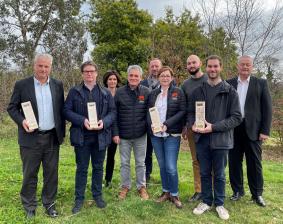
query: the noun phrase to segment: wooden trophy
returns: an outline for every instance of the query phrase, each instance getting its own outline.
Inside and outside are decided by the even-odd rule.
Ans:
[[[195,104],[195,122],[196,128],[199,128],[204,129],[205,127],[205,102],[203,101],[196,101]]]
[[[87,103],[88,113],[88,118],[90,126],[91,129],[98,128],[98,123],[97,114],[96,103],[94,102],[89,102]]]
[[[160,119],[159,113],[156,107],[151,107],[153,108],[149,108],[150,118],[151,116],[152,125],[153,133],[157,133],[162,131],[161,125],[162,126]]]
[[[30,130],[34,130],[38,128],[38,124],[36,119],[35,116],[32,106],[30,101],[25,102],[21,103],[21,106],[26,120],[28,124]]]

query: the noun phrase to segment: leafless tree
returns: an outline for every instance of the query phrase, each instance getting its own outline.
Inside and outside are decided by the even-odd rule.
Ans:
[[[264,57],[274,55],[283,49],[282,39],[283,41],[283,6],[282,1],[277,0],[273,8],[267,11],[262,0],[216,0],[197,0],[198,7],[203,18],[203,20],[209,31],[220,26],[224,28],[230,38],[234,39],[238,47],[238,51],[239,55],[249,54],[253,56],[256,63],[262,63]]]
[[[217,19],[219,15],[217,15],[217,7],[219,4],[221,0],[196,0],[196,1],[194,5],[195,9],[200,13],[207,27],[209,33],[214,29],[216,25]]]

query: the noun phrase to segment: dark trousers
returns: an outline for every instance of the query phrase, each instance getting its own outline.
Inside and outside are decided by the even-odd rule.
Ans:
[[[46,134],[38,134],[38,139],[36,147],[32,148],[26,147],[20,147],[20,152],[21,158],[23,165],[23,178],[22,187],[20,195],[23,206],[26,210],[35,210],[37,206],[36,192],[37,188],[38,178],[38,173],[42,162],[43,174],[43,187],[41,196],[43,205],[47,208],[54,203],[56,197],[58,184],[58,171],[59,149],[59,144],[57,138],[55,134],[51,132]]]
[[[106,167],[106,171],[105,178],[106,182],[111,182],[112,180],[113,174],[115,163],[115,156],[117,148],[117,144],[116,144],[112,141],[110,145],[107,149],[107,154]]]
[[[225,169],[227,162],[228,150],[218,149],[210,149],[210,139],[209,135],[203,135],[196,144],[197,156],[200,166],[201,183],[202,191],[202,196],[203,202],[211,206],[214,201],[215,206],[221,206],[224,204],[225,194],[225,185],[226,181],[225,176]],[[213,175],[211,174],[213,170]]]
[[[245,124],[243,121],[234,131],[234,147],[229,153],[229,169],[230,183],[233,191],[236,192],[244,193],[243,169],[242,167],[244,154],[245,154],[246,162],[248,183],[251,194],[255,197],[257,196],[261,196],[263,191],[263,184],[262,163],[261,165],[262,156],[261,141],[251,141],[248,137],[246,133]]]
[[[147,135],[147,144],[146,155],[145,159],[146,173],[146,179],[151,176],[152,170],[152,160],[153,148],[150,135],[148,133]]]
[[[103,164],[105,157],[105,150],[99,150],[99,144],[98,146],[97,136],[91,138],[93,140],[85,139],[85,145],[81,147],[75,147],[76,160],[77,170],[76,168],[75,187],[75,200],[83,201],[85,197],[84,195],[87,182],[88,171],[89,161],[91,157],[92,169],[92,183],[91,190],[94,199],[102,195],[102,190],[103,168]]]

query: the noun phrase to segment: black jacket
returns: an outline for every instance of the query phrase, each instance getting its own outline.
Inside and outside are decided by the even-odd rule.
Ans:
[[[114,125],[113,130],[113,136],[118,136],[125,139],[132,139],[140,137],[145,134],[147,130],[146,119],[148,98],[149,94],[149,90],[147,87],[140,85],[134,90],[131,90],[128,84],[119,88],[116,93],[114,98],[117,110],[117,119]]]
[[[34,76],[26,78],[16,82],[10,102],[8,106],[7,110],[11,118],[17,123],[18,127],[18,142],[20,146],[27,147],[32,147],[36,146],[38,137],[37,130],[31,133],[27,133],[22,126],[22,123],[25,118],[21,107],[21,103],[25,102],[30,101],[36,118],[37,122],[39,122],[38,117],[37,103],[36,99],[34,83]],[[53,111],[55,124],[56,134],[60,145],[61,144],[65,135],[65,121],[63,117],[64,94],[63,85],[61,81],[51,78],[49,82],[53,105]]]
[[[212,124],[212,133],[210,133],[210,147],[214,149],[229,149],[233,148],[234,141],[233,140],[233,132],[234,128],[240,124],[242,119],[241,116],[239,100],[236,90],[225,81],[223,83],[221,90],[217,94],[212,103],[213,110],[207,112],[207,106],[205,111],[206,117],[212,117],[212,120],[208,120],[206,121]],[[195,101],[206,101],[207,99],[205,87],[208,83],[204,83],[194,91],[189,101],[187,123],[188,121],[189,128],[191,128],[195,121]],[[201,135],[200,133],[195,133],[194,137],[196,142],[198,142]]]
[[[257,78],[251,75],[244,108],[245,112],[245,124],[246,132],[251,141],[255,141],[259,139],[259,133],[267,135],[271,134],[270,133],[270,129],[272,117],[272,103],[271,98],[267,84],[266,80]],[[238,77],[236,77],[226,81],[229,83],[236,89],[238,84]]]
[[[185,119],[186,109],[186,101],[184,93],[180,88],[176,87],[172,84],[171,84],[168,90],[167,101],[167,107],[166,120],[163,124],[167,126],[167,130],[166,132],[170,134],[178,134],[182,132],[183,125],[185,124],[184,119]],[[157,97],[161,92],[161,87],[159,87],[159,88],[152,91],[149,96],[148,107],[149,108],[154,107]],[[148,130],[152,135],[151,124],[151,120],[149,115],[149,111],[148,114],[147,118],[148,126]]]
[[[71,121],[72,125],[70,129],[70,135],[71,145],[76,147],[84,145],[84,123],[86,111],[87,100],[83,92],[83,84],[81,84],[72,88],[71,88],[65,102],[64,107],[64,113],[66,120]],[[109,90],[97,84],[100,94],[99,102],[95,102],[99,105],[99,111],[97,111],[98,120],[103,120],[103,129],[96,131],[98,135],[99,150],[105,150],[107,146],[111,143],[111,126],[116,118],[116,110],[113,98]]]

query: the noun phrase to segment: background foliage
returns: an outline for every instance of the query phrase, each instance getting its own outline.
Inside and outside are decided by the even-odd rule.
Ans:
[[[149,12],[138,8],[136,0],[94,0],[88,1],[89,9],[88,13],[80,8],[87,2],[83,0],[49,0],[6,0],[0,2],[0,112],[5,112],[15,81],[32,74],[32,61],[36,52],[48,52],[54,56],[53,75],[64,82],[66,94],[70,87],[80,82],[81,78],[79,67],[83,60],[83,56],[88,50],[89,42],[95,45],[90,57],[99,65],[99,80],[107,69],[116,69],[123,77],[125,82],[127,66],[131,64],[139,64],[145,69],[144,76],[147,76],[147,64],[151,58],[159,57],[165,65],[171,66],[175,72],[177,85],[187,78],[186,65],[186,58],[191,54],[197,54],[204,61],[206,57],[212,54],[216,54],[222,57],[224,68],[222,75],[224,79],[233,76],[236,72],[235,67],[238,55],[250,53],[256,57],[256,76],[267,78],[272,94],[274,109],[273,130],[282,140],[282,119],[283,107],[281,101],[283,89],[282,84],[282,73],[279,69],[280,61],[274,54],[282,49],[283,32],[279,25],[283,23],[283,7],[278,3],[268,14],[264,14],[263,4],[259,4],[261,0],[197,0],[193,2],[200,7],[185,9],[178,15],[174,15],[172,8],[167,7],[163,18],[154,19]],[[225,5],[220,12],[219,4]]]
[[[226,204],[231,216],[229,223],[282,223],[283,217],[282,197],[283,191],[282,161],[283,147],[283,102],[282,73],[279,69],[280,60],[273,54],[282,48],[282,8],[278,4],[267,18],[263,13],[264,9],[258,0],[223,0],[227,7],[220,12],[217,8],[221,0],[195,0],[200,5],[196,13],[185,8],[177,17],[170,8],[166,8],[165,16],[156,20],[146,11],[138,8],[135,0],[89,0],[90,9],[88,13],[81,11],[81,6],[86,2],[82,0],[0,0],[0,7],[0,142],[0,223],[30,223],[25,219],[19,196],[21,181],[21,165],[16,137],[16,127],[5,112],[15,81],[32,74],[32,60],[36,52],[48,52],[54,56],[53,76],[63,81],[66,94],[70,88],[81,80],[79,67],[88,48],[87,42],[92,41],[95,49],[90,53],[93,60],[100,65],[100,78],[107,69],[116,69],[125,77],[126,67],[131,64],[139,64],[144,68],[146,77],[149,58],[158,57],[167,65],[171,66],[176,74],[178,84],[188,76],[185,69],[186,59],[190,54],[198,54],[203,61],[209,54],[218,54],[223,58],[224,64],[223,78],[234,75],[237,55],[249,53],[257,57],[255,75],[267,78],[273,98],[273,109],[272,138],[263,151],[264,157],[263,165],[264,171],[266,208],[261,208],[251,203],[249,192],[238,204],[227,200]],[[86,201],[83,212],[73,217],[70,212],[73,205],[75,163],[73,151],[67,137],[60,153],[60,165],[59,188],[57,204],[60,214],[59,219],[51,219],[45,216],[42,206],[38,207],[36,219],[31,223],[219,223],[215,210],[201,217],[194,216],[191,211],[195,205],[187,202],[187,198],[193,194],[192,171],[191,161],[188,151],[181,151],[178,166],[180,178],[180,194],[185,208],[178,210],[168,202],[158,206],[154,201],[160,193],[160,182],[157,163],[154,159],[153,179],[149,187],[151,199],[147,202],[140,201],[135,190],[131,191],[128,199],[124,202],[119,202],[117,196],[119,185],[119,157],[117,153],[115,170],[112,189],[103,189],[108,208],[102,210],[92,207],[92,200]],[[91,199],[90,185],[87,186],[87,198]],[[39,179],[39,190],[42,186],[42,175]],[[231,189],[227,185],[227,195],[231,195]],[[182,149],[188,149],[187,145],[183,142]],[[37,196],[40,200],[40,191]]]
[[[216,224],[221,222],[217,215],[215,209],[201,216],[193,215],[192,210],[198,203],[190,203],[186,200],[194,193],[193,184],[193,174],[191,158],[187,143],[183,142],[178,162],[179,182],[179,187],[180,197],[183,204],[183,209],[177,209],[173,204],[169,202],[158,204],[154,201],[161,194],[161,187],[159,171],[157,162],[154,155],[153,171],[148,189],[150,200],[146,201],[142,201],[139,197],[134,185],[125,201],[119,201],[117,197],[120,185],[120,168],[119,151],[117,151],[112,187],[108,188],[103,187],[103,191],[104,197],[108,205],[105,209],[99,209],[93,204],[91,192],[91,169],[89,169],[89,174],[88,183],[86,191],[86,199],[82,212],[76,215],[72,215],[71,210],[74,202],[75,174],[75,160],[74,151],[67,140],[60,150],[59,177],[59,185],[56,206],[60,214],[58,218],[54,219],[47,217],[41,202],[42,176],[42,170],[40,170],[37,197],[39,201],[36,216],[34,220],[27,220],[21,205],[19,193],[20,191],[22,178],[21,171],[21,163],[15,130],[15,126],[10,119],[5,119],[5,131],[1,127],[0,134],[0,162],[1,166],[0,173],[0,223],[6,224],[39,223],[45,224],[48,223],[70,223],[85,223],[112,224],[119,223],[158,224],[166,223],[170,224],[207,223]],[[267,208],[262,208],[251,202],[247,184],[245,180],[246,195],[240,201],[235,203],[227,199],[225,205],[230,214],[230,220],[225,223],[254,223],[271,224],[282,223],[283,215],[283,199],[281,196],[283,193],[283,179],[282,168],[283,154],[278,153],[276,157],[265,157],[269,152],[276,153],[279,151],[265,148],[263,166],[265,183],[264,188],[264,197],[267,204]],[[233,193],[227,181],[226,190],[227,197]],[[132,166],[132,181],[135,182],[135,172]],[[130,162],[134,165],[134,159]],[[228,181],[228,173],[226,177]]]

